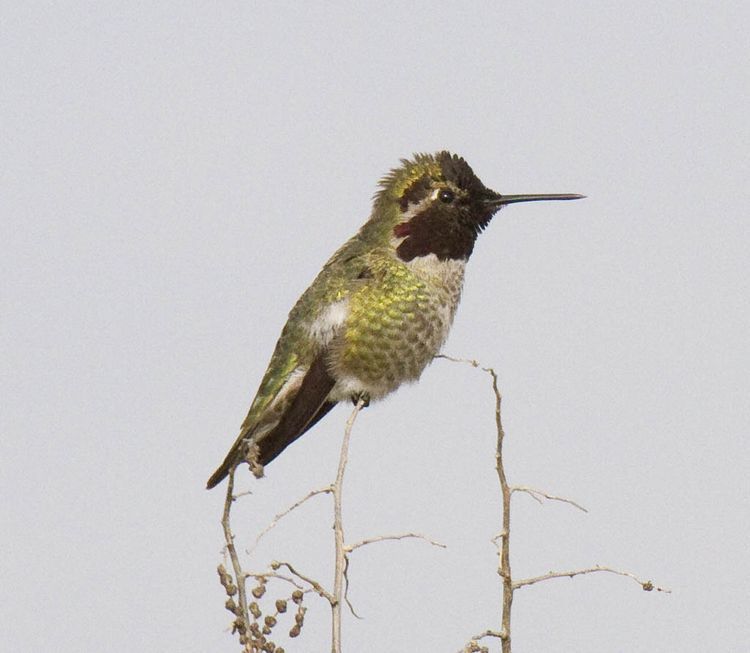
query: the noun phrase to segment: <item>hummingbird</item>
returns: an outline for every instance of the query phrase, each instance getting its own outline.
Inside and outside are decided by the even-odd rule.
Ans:
[[[381,179],[370,216],[357,233],[334,253],[315,279],[292,308],[250,409],[227,456],[206,483],[208,488],[216,487],[238,463],[247,462],[256,476],[263,476],[263,467],[317,423],[339,402],[367,403],[383,398],[406,382],[415,382],[440,350],[449,333],[461,294],[465,268],[479,234],[486,228],[495,214],[507,204],[534,201],[583,199],[579,194],[502,195],[486,187],[464,159],[445,150],[434,154],[416,154]]]

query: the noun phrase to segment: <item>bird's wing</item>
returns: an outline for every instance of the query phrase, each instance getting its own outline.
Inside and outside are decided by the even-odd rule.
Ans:
[[[326,400],[335,383],[328,370],[327,363],[329,348],[312,342],[305,332],[312,320],[331,305],[346,298],[356,285],[369,281],[362,271],[367,269],[367,261],[355,249],[357,242],[353,239],[333,256],[313,284],[302,296],[292,310],[274,351],[272,358],[237,439],[222,463],[208,481],[207,487],[212,488],[225,478],[232,466],[246,458],[249,444],[258,445],[257,462],[265,466],[325,415],[336,404]],[[330,338],[335,339],[336,333],[331,333]]]
[[[227,475],[232,466],[246,459],[249,452],[248,445],[255,445],[254,462],[262,466],[274,459],[290,444],[302,435],[334,406],[336,402],[328,402],[327,398],[335,382],[329,374],[325,360],[326,352],[320,352],[306,371],[294,371],[288,378],[271,402],[256,399],[237,439],[222,463],[212,475],[206,484],[209,489],[221,482]],[[266,411],[259,415],[261,405]]]
[[[265,465],[275,458],[289,445],[302,435],[328,412],[337,403],[326,400],[336,381],[329,372],[326,361],[328,351],[323,351],[315,359],[303,377],[298,389],[292,398],[275,427],[254,440],[259,449],[258,456],[260,464]]]

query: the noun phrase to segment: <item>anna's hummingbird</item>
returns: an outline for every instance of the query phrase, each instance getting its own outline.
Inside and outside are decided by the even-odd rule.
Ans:
[[[434,155],[418,154],[385,176],[375,197],[372,213],[358,233],[337,250],[294,306],[278,340],[269,365],[238,436],[223,462],[206,483],[209,489],[217,485],[234,465],[247,460],[258,477],[265,466],[322,418],[340,401],[377,400],[397,389],[404,382],[416,381],[446,340],[460,297],[466,264],[477,237],[500,208],[509,203],[543,200],[569,200],[584,197],[576,194],[522,195],[501,195],[485,187],[462,157],[443,151]]]

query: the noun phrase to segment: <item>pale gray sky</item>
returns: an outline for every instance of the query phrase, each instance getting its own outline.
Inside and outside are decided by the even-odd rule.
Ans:
[[[446,351],[497,367],[504,396],[509,478],[573,498],[591,509],[589,515],[519,497],[514,508],[513,564],[518,576],[599,563],[622,567],[673,589],[672,595],[646,594],[628,580],[603,575],[555,582],[519,591],[514,608],[514,650],[597,652],[747,650],[749,350],[748,264],[748,34],[750,14],[747,3],[358,3],[160,3],[5,3],[0,11],[2,347],[0,621],[7,651],[237,651],[214,568],[220,560],[222,490],[207,492],[202,486],[235,437],[290,307],[332,251],[366,219],[378,178],[410,153],[448,148],[464,156],[487,185],[501,192],[582,192],[584,202],[510,206],[483,233],[468,269],[465,293]],[[353,554],[350,597],[364,619],[344,621],[346,651],[457,651],[470,635],[498,625],[499,587],[491,538],[499,529],[491,391],[483,374],[439,361],[414,385],[364,412],[354,436],[344,504],[349,539],[416,529],[448,544],[446,551],[417,542],[382,543]],[[254,492],[235,513],[239,544],[248,544],[276,511],[332,478],[347,409],[339,409],[273,463],[264,482],[241,481]],[[273,557],[294,560],[304,571],[329,583],[332,545],[328,499],[319,497],[269,536],[249,566],[262,569]],[[303,636],[288,651],[327,651],[328,606],[311,598]]]

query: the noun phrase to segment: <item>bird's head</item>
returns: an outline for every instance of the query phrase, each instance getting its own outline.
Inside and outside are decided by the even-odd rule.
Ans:
[[[575,194],[502,195],[486,187],[463,158],[445,151],[434,154],[417,154],[410,160],[402,160],[401,164],[380,181],[381,189],[375,198],[374,217],[389,217],[386,221],[392,229],[391,241],[399,258],[406,261],[433,253],[440,260],[469,258],[477,236],[488,225],[494,214],[506,204],[529,201],[578,199],[584,196]]]

